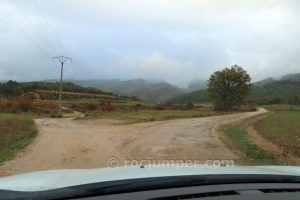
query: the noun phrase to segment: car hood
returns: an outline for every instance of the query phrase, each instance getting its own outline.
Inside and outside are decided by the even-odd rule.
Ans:
[[[195,166],[191,167],[187,166],[175,167],[160,165],[161,166],[129,167],[103,168],[95,169],[68,169],[58,170],[40,171],[16,175],[0,178],[0,190],[29,191],[40,191],[60,188],[85,184],[130,179],[159,177],[174,176],[197,175],[230,174],[261,174],[284,175],[292,175],[300,176],[300,167],[286,166],[246,166],[224,167],[209,167]]]

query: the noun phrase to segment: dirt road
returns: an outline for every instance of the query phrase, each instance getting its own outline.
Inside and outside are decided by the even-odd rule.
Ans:
[[[151,159],[152,161],[165,159],[169,160],[173,159],[180,160],[197,160],[202,161],[218,159],[226,159],[233,160],[239,158],[225,147],[211,131],[214,127],[224,123],[240,120],[267,112],[262,109],[256,112],[242,113],[201,118],[183,119],[125,125],[118,124],[118,121],[110,120],[92,120],[88,121],[80,120],[75,121],[70,118],[56,119],[36,119],[35,121],[39,130],[38,138],[25,150],[17,155],[15,159],[7,162],[0,167],[0,176],[3,176],[39,170],[79,168],[94,168],[107,167],[107,162],[110,158],[114,158],[112,165],[124,165],[125,160],[134,160]]]

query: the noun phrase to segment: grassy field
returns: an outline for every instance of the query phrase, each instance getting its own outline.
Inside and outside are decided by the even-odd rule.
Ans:
[[[240,163],[240,164],[245,165],[276,165],[280,164],[272,153],[266,151],[262,149],[256,145],[250,142],[246,130],[249,125],[249,120],[238,123],[224,127],[221,128],[221,130],[227,137],[231,142],[229,143],[233,146],[230,147],[237,150],[241,153],[242,157]]]
[[[274,104],[270,105],[263,105],[262,107],[266,108],[267,110],[274,111],[300,111],[300,106],[295,105],[283,104]]]
[[[0,113],[0,139],[1,137],[0,144],[0,165],[5,161],[12,158],[20,151],[30,144],[35,137],[37,133],[37,131],[34,125],[31,115],[26,115],[6,114]]]
[[[210,108],[196,108],[198,109],[188,110],[148,110],[130,111],[126,112],[122,111],[104,112],[100,112],[92,113],[86,115],[85,119],[104,118],[108,118],[121,120],[127,123],[133,123],[144,122],[153,121],[166,120],[180,118],[188,118],[201,117],[217,115],[224,114],[226,113],[223,113],[214,111]]]
[[[267,117],[257,120],[250,120],[242,122],[225,127],[222,128],[222,130],[234,145],[234,148],[241,152],[244,156],[241,164],[260,164],[258,165],[267,164],[280,164],[273,154],[262,149],[258,146],[254,144],[249,140],[246,129],[250,125],[252,125],[259,135],[260,135],[273,143],[278,145],[291,154],[295,156],[300,156],[300,106],[291,105],[283,104],[272,104],[274,105],[269,105],[261,106],[272,112],[269,113]]]
[[[117,102],[113,102],[112,104],[116,106],[134,106],[138,104],[145,106],[151,106],[155,105],[154,103],[150,102],[135,101],[133,100],[125,100],[127,101]]]
[[[298,156],[300,155],[300,106],[296,106],[286,105],[273,105],[263,106],[267,109],[273,111],[269,116],[261,120],[257,121],[254,125],[254,127],[260,135],[278,145],[285,148],[288,152]]]

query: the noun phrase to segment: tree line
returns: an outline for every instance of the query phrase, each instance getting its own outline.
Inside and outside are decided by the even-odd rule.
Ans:
[[[23,95],[21,94],[29,92],[33,92],[36,90],[53,90],[58,91],[59,89],[59,83],[39,82],[24,82],[20,83],[16,81],[12,80],[10,80],[4,83],[0,83],[0,95],[3,96],[11,97]],[[66,82],[64,83],[63,84],[63,90],[67,92],[91,93],[100,94],[106,94],[113,95],[110,93],[104,92],[101,90],[93,88],[87,88],[76,85],[70,82]]]

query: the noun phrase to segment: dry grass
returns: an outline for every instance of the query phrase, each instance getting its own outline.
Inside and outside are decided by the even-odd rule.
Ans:
[[[29,115],[4,114],[0,114],[0,164],[9,159],[10,159],[16,155],[19,151],[23,149],[29,144],[30,144],[35,137],[37,133],[37,131],[34,124],[31,116]]]
[[[122,120],[126,123],[135,123],[153,121],[168,120],[172,119],[189,118],[203,117],[223,114],[227,114],[225,113],[217,112],[209,108],[197,108],[199,109],[189,110],[152,110],[148,109],[146,110],[128,111],[98,112],[87,114],[85,118],[84,119],[106,118]]]
[[[0,100],[0,112],[7,113],[11,113],[18,114],[23,112],[41,114],[48,114],[55,113],[57,110],[57,104],[53,101],[38,101],[34,102],[31,100],[27,98],[21,97],[22,98]]]

